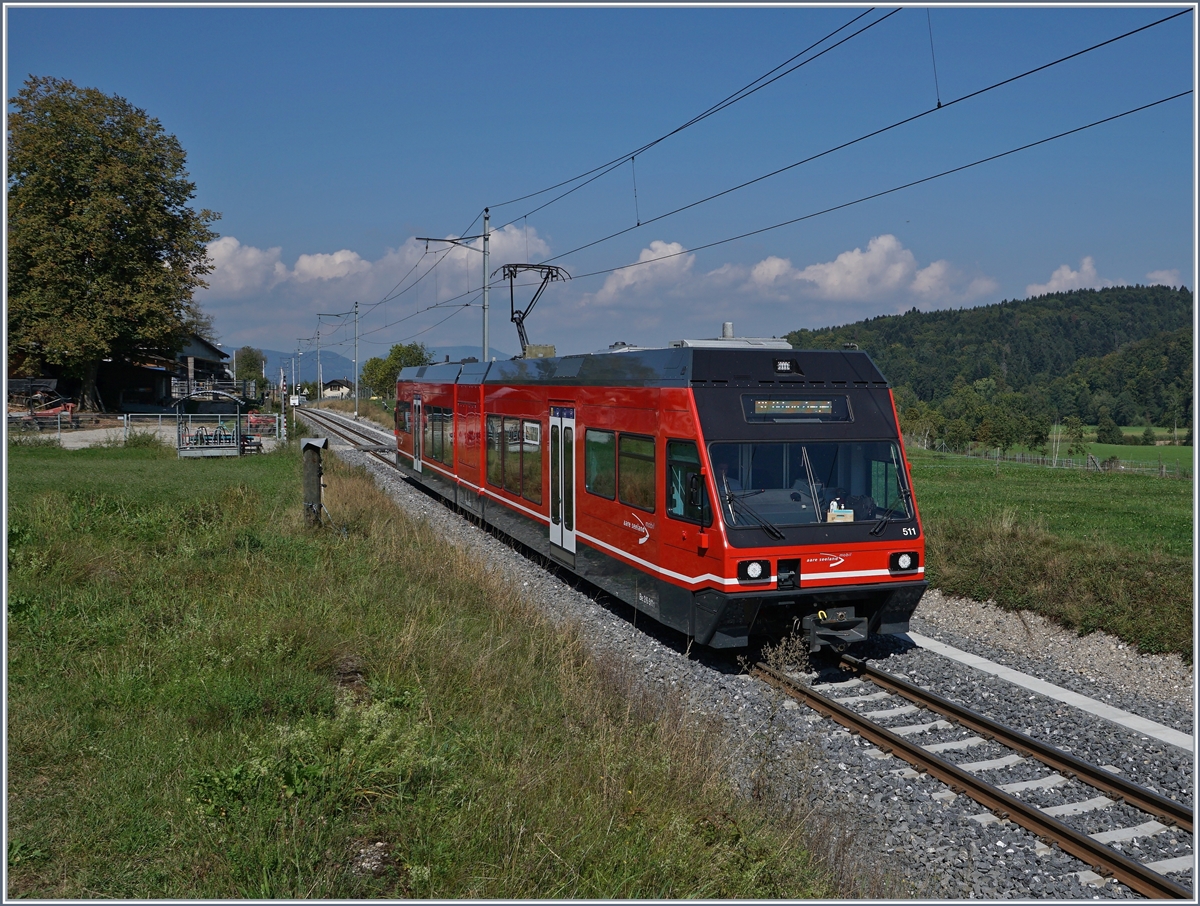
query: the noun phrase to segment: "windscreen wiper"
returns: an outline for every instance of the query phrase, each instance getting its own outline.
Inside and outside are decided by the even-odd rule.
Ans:
[[[898,504],[894,504],[883,516],[870,532],[871,536],[876,536],[882,533],[882,532],[891,521],[897,510],[897,505],[903,501],[898,501]]]
[[[905,515],[910,514],[906,502],[912,497],[905,483],[900,480],[901,471],[897,460],[894,446],[891,451],[894,469],[896,470],[897,484],[901,496],[886,512],[879,522],[870,531],[871,536],[878,536],[892,520],[897,511],[897,507],[903,507]]]
[[[742,496],[750,496],[762,493],[760,489],[740,495],[732,491],[727,491],[726,498],[731,508],[735,505],[745,514],[757,522],[769,536],[778,540],[785,540],[785,535],[779,528],[759,514],[742,500]]]

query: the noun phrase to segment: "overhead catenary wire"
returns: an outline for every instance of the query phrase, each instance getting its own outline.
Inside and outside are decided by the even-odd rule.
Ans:
[[[1137,34],[1190,12],[1186,9],[1049,62],[968,93],[952,100],[924,110],[895,122],[723,190],[643,221],[639,221],[635,226],[629,226],[555,256],[548,258],[547,262],[556,261],[654,223],[748,187],[923,118],[939,111],[972,99]]]
[[[941,108],[942,104],[940,98],[940,87],[938,83],[937,72],[931,21],[931,11],[927,7],[927,22],[930,44],[933,74],[935,85],[935,95],[937,103],[937,107]]]
[[[674,252],[626,264],[575,275],[576,280],[615,272],[667,260],[758,235],[811,219],[885,196],[1016,154],[1155,107],[1192,94],[1193,90],[1189,89],[1178,93],[1081,126],[934,174],[798,217],[722,239]]]
[[[748,96],[848,41],[900,11],[899,7],[810,58],[783,72],[779,71],[812,50],[874,11],[873,7],[864,11],[780,64],[669,132],[616,159],[577,176],[541,190],[491,206],[498,207],[528,199],[563,186],[601,170],[605,172],[638,154]],[[364,306],[363,317],[385,303],[405,294],[419,284],[445,260],[453,249],[449,247],[424,273],[402,290],[398,288],[420,264],[420,260],[414,264],[395,286],[377,302]],[[529,214],[539,210],[559,199],[555,199],[525,214],[497,227],[495,231],[502,230],[522,219],[526,221]],[[479,219],[478,212],[470,225],[458,235],[465,235]],[[635,174],[635,215],[637,206]]]
[[[584,173],[555,185],[521,197],[489,206],[496,208],[537,196],[588,177],[585,181],[498,227],[502,229],[525,216],[538,212],[575,192],[622,165],[636,155],[642,153],[674,135],[737,102],[831,51],[899,12],[897,8],[791,68],[760,84],[755,84],[767,76],[762,77],[673,130],[636,149]],[[872,8],[863,13],[779,66],[772,73],[821,44],[874,9]]]
[[[1167,16],[1114,37],[1090,46],[1039,66],[997,82],[944,103],[940,99],[940,89],[937,85],[935,71],[935,90],[938,94],[937,101],[938,105],[927,109],[889,125],[865,134],[849,141],[825,150],[809,157],[777,169],[714,194],[641,222],[636,193],[636,174],[634,158],[642,149],[616,159],[610,164],[621,165],[626,159],[630,160],[634,181],[634,192],[636,225],[622,229],[601,238],[547,259],[547,261],[555,261],[614,238],[639,228],[683,212],[692,208],[745,188],[799,166],[886,132],[931,114],[943,108],[958,104],[1021,79],[1028,77],[1052,67],[1124,39],[1178,17],[1192,11],[1189,7]],[[367,311],[371,311],[380,305],[386,302],[403,295],[413,289],[418,285],[445,260],[452,250],[452,246],[441,255],[414,281],[402,290],[396,290],[419,266],[424,256],[413,265],[402,279],[378,302],[367,307]],[[715,105],[677,129],[647,144],[642,148],[649,148],[673,134],[688,126],[700,121],[707,116],[717,112],[724,107],[750,93],[747,89],[756,90],[763,87],[771,82],[757,83],[762,81],[767,76],[763,76],[751,83],[747,86]],[[821,40],[815,43],[776,68],[766,75],[776,72],[805,53],[828,39],[833,35],[857,21],[870,11],[869,9]],[[665,258],[674,257],[674,255],[667,255],[641,262],[635,262],[630,264],[582,275],[583,277],[606,273],[659,260]],[[569,184],[572,180],[568,180],[540,191],[500,204],[506,204],[532,197],[558,187]],[[528,241],[528,227],[527,223],[528,213],[527,213],[497,228],[502,229],[521,219],[525,220],[525,232],[526,244]],[[865,30],[865,27],[852,35],[846,37],[832,47],[826,48],[821,53],[825,53]],[[407,319],[406,317],[370,331],[374,333]],[[477,213],[471,224],[463,232],[464,236],[477,223],[480,215]],[[442,303],[437,304],[413,313],[414,316],[437,307]],[[580,175],[585,176],[603,169],[607,164]],[[763,229],[774,229],[796,221],[786,221],[788,222]],[[931,24],[927,21],[930,32],[931,48],[931,56],[933,52]],[[711,247],[711,244],[697,247],[687,251],[695,251],[705,248]],[[856,200],[847,204],[860,203],[875,195]],[[887,16],[870,23],[869,27],[883,21]],[[737,238],[744,237],[732,237],[721,242],[732,241]],[[888,191],[896,191],[909,186],[907,185]],[[533,213],[546,205],[542,205],[529,213]],[[780,78],[788,73],[781,73],[775,78]],[[966,166],[973,166],[985,161],[980,161]],[[805,216],[815,216],[825,211]],[[900,10],[893,10],[889,16]],[[754,235],[756,231],[744,235]],[[799,65],[809,62],[816,56]],[[937,175],[948,175],[950,171],[946,173]],[[835,207],[829,210],[839,209]],[[686,251],[678,254],[686,254]],[[936,62],[934,57],[934,66]]]

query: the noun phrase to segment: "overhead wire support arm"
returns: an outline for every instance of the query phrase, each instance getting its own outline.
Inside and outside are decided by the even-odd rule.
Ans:
[[[570,280],[570,274],[564,269],[558,266],[543,264],[505,264],[490,275],[494,277],[498,273],[503,272],[503,277],[510,282],[510,308],[511,320],[516,325],[523,358],[530,346],[524,324],[525,320],[550,282]],[[523,311],[517,311],[515,304],[515,279],[518,274],[525,271],[537,271],[542,277],[542,281],[532,298]]]
[[[488,361],[490,348],[489,329],[489,265],[490,215],[489,208],[485,207],[483,213],[484,217],[482,234],[471,236],[463,236],[452,239],[428,237],[416,237],[418,241],[425,241],[427,253],[429,242],[444,242],[483,253],[482,322],[481,361]],[[471,246],[468,241],[482,238],[482,249]]]

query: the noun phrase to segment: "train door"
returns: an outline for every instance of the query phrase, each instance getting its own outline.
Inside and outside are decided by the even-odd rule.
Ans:
[[[575,438],[576,430],[574,406],[550,406],[550,532],[551,552],[572,563],[576,549],[575,526]]]
[[[413,469],[417,472],[422,472],[422,460],[424,429],[423,408],[420,394],[414,394],[412,403],[413,419],[412,431],[413,443]]]

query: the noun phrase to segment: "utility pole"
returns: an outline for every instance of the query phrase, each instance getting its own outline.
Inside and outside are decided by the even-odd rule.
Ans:
[[[355,371],[354,391],[355,397],[355,419],[357,420],[359,416],[359,373],[358,350],[358,324],[359,304],[356,299],[354,307],[355,329],[355,345],[354,349]]]
[[[483,243],[483,290],[482,297],[483,319],[482,355],[481,361],[486,363],[489,359],[489,255],[490,215],[489,208],[485,207],[484,216]]]
[[[321,379],[322,374],[320,360],[320,327],[318,321],[318,327],[316,333],[316,349],[317,371],[317,408],[319,408],[323,394],[323,383]]]
[[[487,362],[489,358],[489,265],[490,217],[489,208],[484,209],[484,225],[482,235],[465,236],[454,239],[444,239],[432,237],[415,237],[416,241],[433,242],[446,242],[476,251],[481,250],[465,243],[471,240],[482,238],[483,270],[482,301],[483,320],[482,327],[482,361]]]

